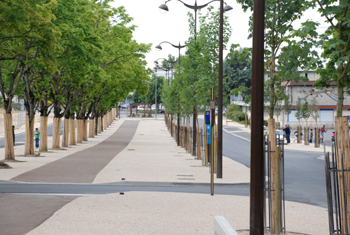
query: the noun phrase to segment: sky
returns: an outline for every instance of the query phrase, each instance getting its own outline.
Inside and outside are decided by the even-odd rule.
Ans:
[[[165,0],[114,0],[114,3],[110,4],[114,7],[124,6],[130,16],[134,18],[133,24],[138,26],[134,33],[134,39],[140,43],[152,43],[152,50],[146,54],[147,68],[154,68],[154,61],[160,58],[167,58],[169,53],[178,57],[178,49],[173,47],[169,44],[165,43],[161,45],[162,51],[155,50],[155,46],[164,41],[177,45],[183,45],[189,37],[188,17],[186,13],[190,12],[194,13],[194,11],[186,7],[179,0],[172,0],[167,3],[170,12],[164,14],[159,10],[159,6],[165,3]],[[240,4],[236,4],[236,0],[226,0],[225,2],[234,8],[229,16],[229,22],[231,26],[232,32],[229,42],[223,56],[226,57],[231,44],[240,44],[241,47],[252,47],[252,40],[248,38],[249,20],[250,12],[244,12]],[[316,10],[307,10],[301,20],[293,24],[297,28],[301,22],[311,19],[321,23],[319,33],[324,30],[324,25],[323,20],[319,15]],[[211,0],[197,0],[198,5],[202,5],[207,3]],[[183,0],[186,4],[194,5],[195,0]],[[219,1],[209,5],[219,9]],[[185,53],[185,48],[181,50],[181,54]]]
[[[114,3],[110,4],[114,7],[124,6],[130,16],[134,18],[133,24],[138,26],[134,33],[134,39],[139,43],[152,43],[152,50],[146,55],[147,67],[152,69],[154,66],[154,61],[160,58],[167,58],[169,53],[178,57],[178,49],[173,47],[169,44],[163,42],[161,51],[156,51],[155,46],[164,41],[167,41],[175,45],[184,44],[189,37],[188,17],[186,13],[190,12],[194,13],[194,11],[186,7],[180,2],[176,0],[173,0],[167,3],[169,10],[166,14],[160,12],[159,7],[160,5],[165,3],[165,0],[114,0]],[[227,4],[234,8],[229,16],[229,20],[232,30],[232,34],[226,50],[224,53],[224,57],[225,57],[231,44],[239,44],[243,47],[251,47],[252,41],[247,39],[248,35],[248,22],[250,13],[244,13],[240,5],[232,0],[226,0]],[[197,4],[200,5],[206,4],[210,0],[197,0]],[[194,5],[195,0],[183,0],[186,4]],[[217,9],[219,6],[219,1],[209,4]],[[181,54],[185,53],[184,49],[181,50]]]

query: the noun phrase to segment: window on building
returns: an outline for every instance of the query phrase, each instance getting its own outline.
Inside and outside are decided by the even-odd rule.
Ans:
[[[308,78],[309,78],[308,73],[305,73],[305,77]]]

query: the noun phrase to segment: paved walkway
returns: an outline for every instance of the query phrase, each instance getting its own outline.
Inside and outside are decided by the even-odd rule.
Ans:
[[[249,197],[226,195],[192,194],[184,193],[146,192],[125,192],[125,195],[115,194],[83,196],[71,195],[72,197],[51,195],[50,200],[58,200],[53,207],[42,216],[26,227],[28,234],[156,234],[213,234],[213,226],[214,216],[223,215],[235,229],[249,229]],[[38,179],[28,175],[56,163],[60,164],[68,159],[76,159],[75,166],[82,164],[93,154],[95,160],[97,151],[99,158],[104,159],[104,149],[98,146],[108,144],[111,150],[118,149],[115,137],[120,133],[128,134],[133,136],[120,152],[115,151],[108,159],[93,180],[93,183],[108,183],[117,182],[157,184],[167,182],[192,184],[194,188],[196,183],[207,184],[210,179],[208,168],[203,166],[201,160],[195,160],[192,156],[176,145],[175,141],[170,136],[162,120],[129,118],[116,121],[104,132],[95,138],[64,150],[45,153],[45,157],[39,158],[32,158],[16,157],[26,162],[9,163],[14,169],[0,170],[0,180],[14,180],[23,179],[27,175],[26,181],[42,181],[53,182],[63,181],[78,182],[73,179],[63,178],[55,181],[53,177],[49,176],[50,181],[42,174]],[[325,208],[291,202],[286,202],[286,210],[287,230],[301,233],[322,235],[327,234],[328,224],[327,212]],[[249,182],[249,176],[250,172],[248,168],[228,158],[224,158],[224,179],[215,179],[216,184],[221,183],[232,184]],[[4,197],[11,197],[14,204],[24,202],[29,195],[20,195],[18,200],[11,195],[0,195]],[[21,224],[41,213],[33,209],[25,219],[15,221]],[[7,198],[0,199],[0,207],[7,204]],[[33,205],[42,200],[41,196],[30,196],[37,199]],[[137,125],[132,128],[122,129],[128,125]],[[15,214],[13,210],[7,209],[8,213]],[[0,228],[5,225],[0,220]],[[33,224],[39,225],[33,230]],[[16,227],[13,222],[10,226]]]

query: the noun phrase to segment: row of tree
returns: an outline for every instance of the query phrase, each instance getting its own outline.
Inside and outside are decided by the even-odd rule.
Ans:
[[[12,100],[17,95],[24,98],[24,103],[27,113],[25,149],[25,155],[34,153],[33,133],[34,129],[34,114],[39,110],[41,117],[41,128],[42,136],[46,136],[47,117],[51,111],[54,115],[53,148],[60,148],[60,133],[61,119],[65,117],[65,125],[70,118],[74,127],[74,117],[80,120],[84,120],[102,117],[108,112],[130,92],[136,90],[143,94],[147,92],[150,70],[145,69],[144,54],[149,51],[151,45],[138,43],[132,39],[133,32],[136,26],[130,24],[132,20],[123,7],[113,8],[110,5],[111,0],[2,0],[0,6],[0,90],[5,111],[5,159],[15,159],[12,138]],[[46,151],[48,146],[45,141],[41,150]],[[69,132],[64,131],[64,136]]]

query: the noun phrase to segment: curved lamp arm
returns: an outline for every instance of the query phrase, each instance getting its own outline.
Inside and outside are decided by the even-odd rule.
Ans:
[[[176,48],[180,49],[185,47],[188,45],[180,45],[180,42],[178,46],[171,43],[167,41],[164,41],[162,42],[156,46],[156,49],[161,50],[162,50],[162,47],[160,45],[164,43],[167,43],[171,45]]]
[[[181,0],[176,0],[182,3],[187,7],[196,11],[199,9],[201,9],[207,6],[211,3],[217,1],[221,1],[219,0],[213,0],[203,5],[197,5],[197,1],[196,0],[195,5],[190,5],[186,3]],[[163,4],[160,5],[159,8],[166,11],[169,11],[168,6],[167,7],[166,3],[172,0],[169,0],[167,1]],[[226,1],[225,3],[225,6],[224,11],[228,11],[234,9],[231,6],[227,5]]]

